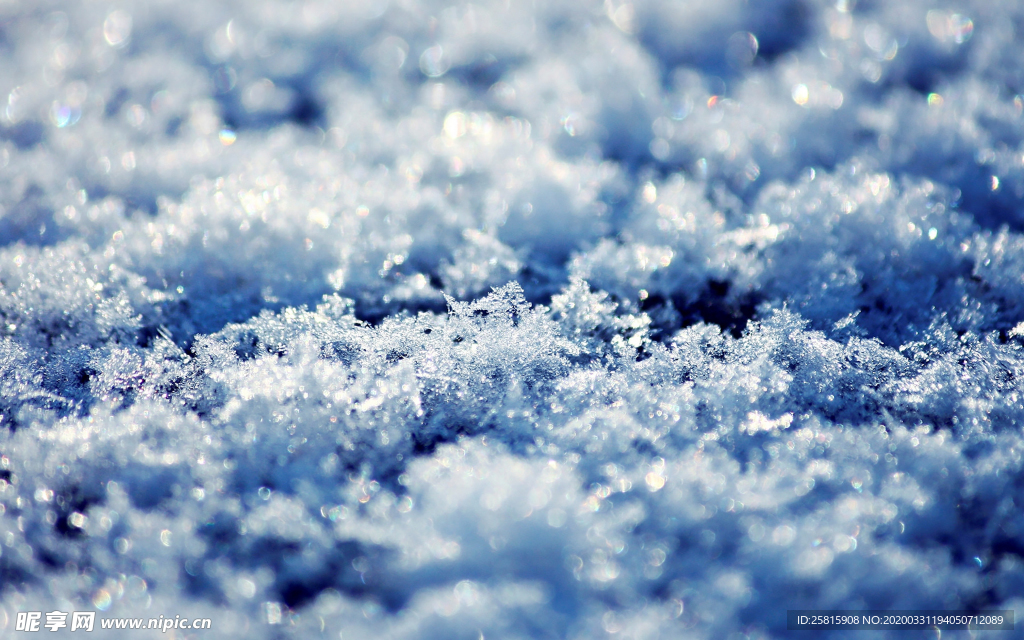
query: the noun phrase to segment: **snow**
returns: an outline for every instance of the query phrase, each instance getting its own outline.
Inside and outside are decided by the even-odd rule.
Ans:
[[[0,0],[0,271],[0,629],[12,631],[18,611],[99,611],[101,617],[211,617],[210,638],[786,638],[786,609],[1019,609],[1024,605],[1024,107],[1024,5],[1010,0],[893,3],[810,0],[661,0],[447,4],[427,0],[258,2]]]

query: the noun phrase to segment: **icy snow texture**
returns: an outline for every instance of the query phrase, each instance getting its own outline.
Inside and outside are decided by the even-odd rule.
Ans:
[[[102,616],[213,618],[208,638],[780,638],[791,608],[1015,608],[1024,612],[1024,5],[1017,1],[719,0],[443,4],[414,0],[115,1],[6,0],[0,6],[0,356],[0,629],[11,631],[17,611],[98,610]]]

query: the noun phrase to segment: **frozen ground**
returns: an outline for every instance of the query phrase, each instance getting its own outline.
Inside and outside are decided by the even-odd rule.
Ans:
[[[187,0],[0,0],[0,360],[0,633],[11,633],[17,611],[97,610],[101,616],[213,618],[202,638],[707,638],[783,638],[786,609],[1024,609],[1024,4],[1016,0],[752,0],[487,2],[449,5],[417,0]]]

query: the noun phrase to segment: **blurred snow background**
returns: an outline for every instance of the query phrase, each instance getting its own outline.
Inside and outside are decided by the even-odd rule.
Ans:
[[[208,638],[780,638],[788,608],[1022,609],[1024,599],[1024,5],[1014,0],[678,0],[444,3],[419,0],[104,1],[0,0],[0,631],[11,633],[17,611],[98,610],[105,616],[214,618]]]

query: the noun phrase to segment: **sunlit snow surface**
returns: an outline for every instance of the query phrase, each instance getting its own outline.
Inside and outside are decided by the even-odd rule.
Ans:
[[[450,5],[416,0],[99,1],[0,0],[0,629],[12,632],[17,611],[98,610],[101,616],[212,618],[201,638],[783,638],[787,609],[1010,609],[1024,610],[1024,6],[1019,0],[882,1],[756,0],[482,2]]]

